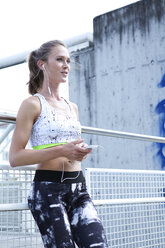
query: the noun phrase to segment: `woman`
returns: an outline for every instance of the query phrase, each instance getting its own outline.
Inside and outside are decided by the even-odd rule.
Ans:
[[[28,62],[30,72],[29,87],[29,92],[32,96],[23,101],[17,115],[16,125],[11,144],[9,156],[10,163],[12,167],[24,165],[38,164],[28,201],[29,207],[38,226],[41,234],[45,248],[71,248],[75,247],[74,242],[81,248],[93,247],[102,248],[108,247],[106,241],[104,231],[95,209],[87,192],[85,181],[81,168],[81,162],[91,151],[91,149],[86,149],[81,136],[81,128],[78,119],[78,110],[76,105],[59,96],[59,87],[61,83],[66,83],[70,67],[70,57],[67,49],[61,41],[56,40],[45,43],[37,50],[31,52]],[[29,138],[31,142],[33,149],[25,149]]]

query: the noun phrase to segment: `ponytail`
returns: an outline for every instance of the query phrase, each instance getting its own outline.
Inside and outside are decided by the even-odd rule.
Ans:
[[[29,93],[32,95],[36,94],[39,90],[41,87],[42,89],[43,75],[43,71],[41,70],[40,69],[37,64],[38,58],[37,54],[37,50],[33,51],[32,51],[29,56],[28,63],[29,70],[30,72],[29,76],[28,89]]]

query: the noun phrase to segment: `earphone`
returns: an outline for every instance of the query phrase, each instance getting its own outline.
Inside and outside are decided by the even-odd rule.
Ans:
[[[47,70],[45,68],[45,64],[42,64],[41,66],[48,77],[48,75]],[[49,84],[49,77],[48,79],[48,91],[51,97],[52,94],[51,91]]]

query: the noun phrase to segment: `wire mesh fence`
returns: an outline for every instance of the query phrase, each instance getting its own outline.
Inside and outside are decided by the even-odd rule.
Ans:
[[[32,248],[43,247],[41,238],[37,227],[29,210],[20,210],[18,211],[0,211],[0,247],[3,248]],[[34,170],[16,169],[6,169],[0,169],[0,205],[3,204],[3,205],[10,204],[14,205],[16,203],[20,204],[21,203],[27,203],[27,198],[33,178],[34,174]]]
[[[87,185],[92,198],[97,206],[97,210],[102,221],[105,229],[109,245],[109,247],[118,248],[161,248],[165,247],[165,200],[164,196],[165,188],[165,172],[159,171],[112,170],[104,169],[92,169],[88,168],[86,171]]]
[[[99,215],[103,223],[107,236],[109,247],[116,248],[138,248],[142,247],[147,248],[165,248],[165,200],[164,196],[165,192],[165,172],[161,171],[146,171],[124,170],[94,169],[88,168],[86,171],[86,177],[88,190],[96,206]],[[27,198],[34,175],[34,169],[23,168],[15,169],[8,167],[0,169],[0,248],[34,248],[43,247],[42,241],[38,229],[28,208],[25,210],[4,211],[1,206],[7,204],[14,207],[14,204],[27,204]]]
[[[165,194],[165,171],[139,170],[106,169],[94,168],[86,168],[86,176],[89,187],[90,194],[94,200],[115,199],[137,198],[154,197],[163,197]]]
[[[29,210],[22,210],[18,211],[6,211],[0,212],[0,247],[5,248],[30,248],[43,247],[42,242],[40,235]]]

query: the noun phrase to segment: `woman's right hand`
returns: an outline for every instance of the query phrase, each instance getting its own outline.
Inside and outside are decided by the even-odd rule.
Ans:
[[[75,140],[77,141],[70,142],[64,145],[63,146],[64,157],[66,157],[71,161],[81,161],[85,159],[90,152],[91,154],[92,149],[86,149],[82,146],[81,148],[81,144],[85,141],[83,140]]]

